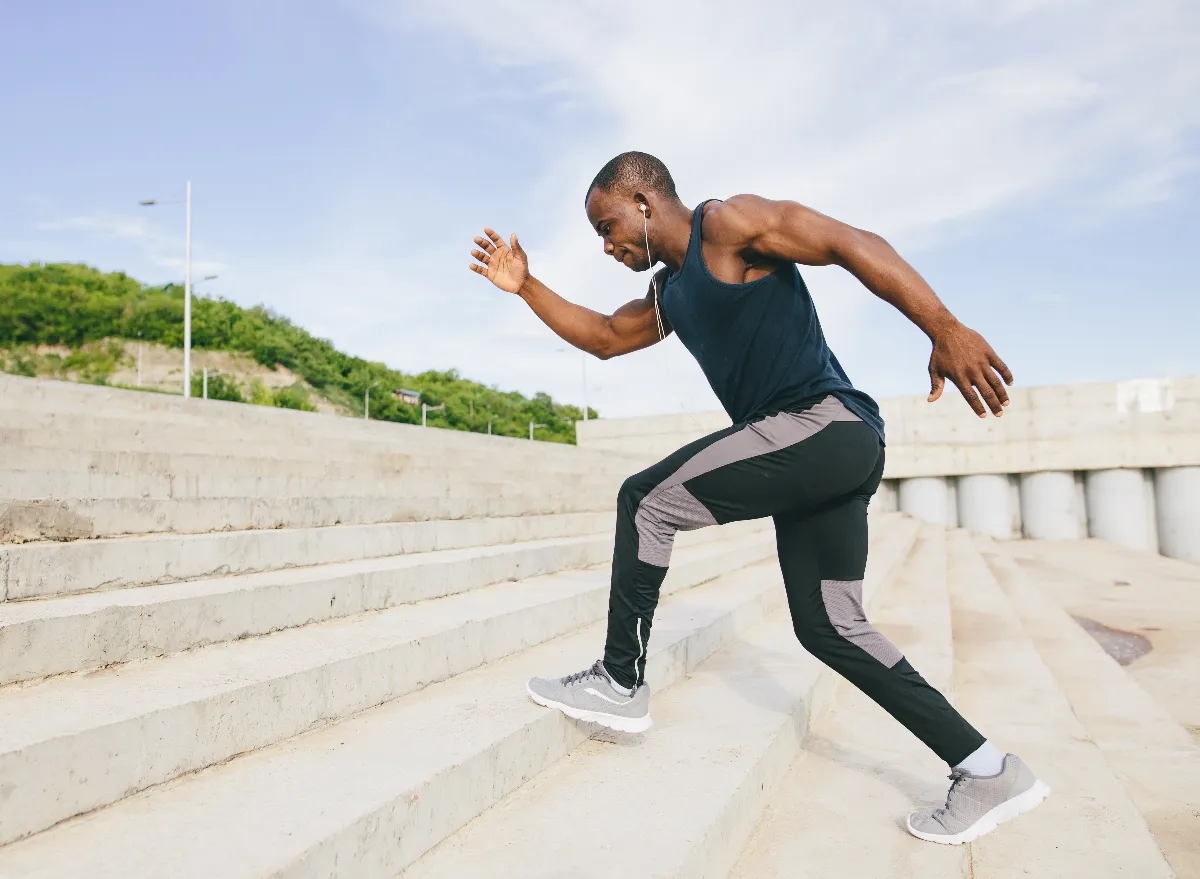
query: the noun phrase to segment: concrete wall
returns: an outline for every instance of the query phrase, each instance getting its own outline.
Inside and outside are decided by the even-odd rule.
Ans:
[[[582,447],[603,449],[609,451],[646,456],[651,461],[656,461],[675,451],[687,443],[729,426],[732,422],[724,412],[701,412],[690,414],[676,414],[633,418],[601,419],[576,422],[577,443]]]
[[[884,508],[901,510],[933,522],[961,525],[1003,539],[1023,536],[1046,539],[1098,537],[1131,547],[1200,562],[1200,376],[1010,389],[1011,404],[1001,418],[978,419],[952,389],[932,406],[923,396],[888,399],[879,402],[887,424],[888,458],[884,484],[875,503]],[[580,445],[641,456],[650,462],[731,422],[722,412],[628,419],[603,419],[577,425]]]

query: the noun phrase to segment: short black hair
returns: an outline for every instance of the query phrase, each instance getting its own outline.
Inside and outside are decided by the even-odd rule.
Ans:
[[[585,203],[593,190],[600,189],[608,192],[617,187],[633,189],[646,189],[673,198],[678,198],[673,178],[664,163],[656,157],[643,152],[629,151],[620,154],[606,163],[593,180],[585,194]]]

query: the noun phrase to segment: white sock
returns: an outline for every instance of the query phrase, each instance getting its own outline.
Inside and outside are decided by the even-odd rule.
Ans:
[[[968,771],[972,776],[987,777],[994,776],[1000,773],[1003,769],[1005,754],[994,747],[989,740],[985,742],[961,762],[953,768]]]
[[[628,696],[632,694],[632,689],[623,687],[612,678],[611,674],[608,673],[605,667],[605,672],[610,682],[610,686],[619,694],[624,696]]]

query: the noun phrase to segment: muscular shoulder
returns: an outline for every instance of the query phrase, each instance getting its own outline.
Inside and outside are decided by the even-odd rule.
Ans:
[[[739,194],[722,201],[713,201],[706,204],[704,210],[703,238],[706,242],[717,243],[739,249],[748,245],[769,230],[774,223],[779,203],[753,194]]]

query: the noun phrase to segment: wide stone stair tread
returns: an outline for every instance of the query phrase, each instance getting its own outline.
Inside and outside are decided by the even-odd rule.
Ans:
[[[1034,811],[971,844],[972,877],[1044,876],[1135,877],[1149,879],[1174,875],[1145,820],[1099,748],[1077,716],[967,532],[956,530],[949,532],[949,581],[954,638],[957,708],[1000,748],[1019,754],[1052,789],[1050,797]]]
[[[70,541],[41,541],[0,547],[0,601],[140,586],[314,565],[345,562],[410,553],[491,545],[502,546],[517,542],[606,533],[611,537],[614,512],[597,512],[327,526],[308,528],[260,529],[187,534],[165,533]]]
[[[0,603],[0,685],[152,657],[448,595],[501,582],[601,564],[612,555],[611,535],[603,534],[408,554],[32,600]]]
[[[330,621],[85,674],[58,677],[30,687],[11,686],[0,692],[0,777],[13,785],[11,795],[0,799],[0,840],[8,841],[146,787],[305,731],[313,726],[375,705],[601,619],[607,608],[608,568],[600,567],[496,584],[449,596]],[[663,588],[667,594],[772,556],[773,543],[765,533],[684,549]]]
[[[423,857],[403,874],[422,879],[470,875],[519,876],[636,877],[722,875],[733,862],[763,803],[801,745],[811,704],[822,700],[818,690],[829,683],[822,666],[798,645],[789,614],[781,610],[702,663],[689,679],[651,699],[656,727],[633,742],[619,735],[591,741],[489,810]],[[884,588],[913,543],[916,523],[902,521],[879,539],[864,589],[869,593]]]
[[[1167,709],[1151,696],[1051,599],[1045,587],[1015,563],[1006,547],[979,535],[974,540],[1023,623],[1042,659],[1047,663],[1077,717],[1123,783],[1177,876],[1200,876],[1200,749]]]
[[[144,792],[0,850],[0,876],[63,877],[85,874],[90,877],[237,876],[328,876],[339,872],[339,865],[353,865],[356,875],[391,875],[502,796],[586,741],[597,728],[535,705],[524,692],[524,680],[535,674],[563,674],[590,665],[604,641],[603,623],[596,624],[463,673],[337,723]],[[785,602],[776,565],[766,560],[663,599],[647,664],[648,678],[656,688],[670,687],[716,649]]]
[[[943,879],[969,876],[967,849],[918,842],[903,828],[903,817],[914,809],[943,803],[947,785],[945,765],[916,738],[847,681],[837,679],[830,708],[813,721],[803,751],[785,775],[729,875],[731,879]],[[944,528],[925,524],[915,547],[889,587],[870,610],[869,617],[927,680],[953,701],[953,667]]]

